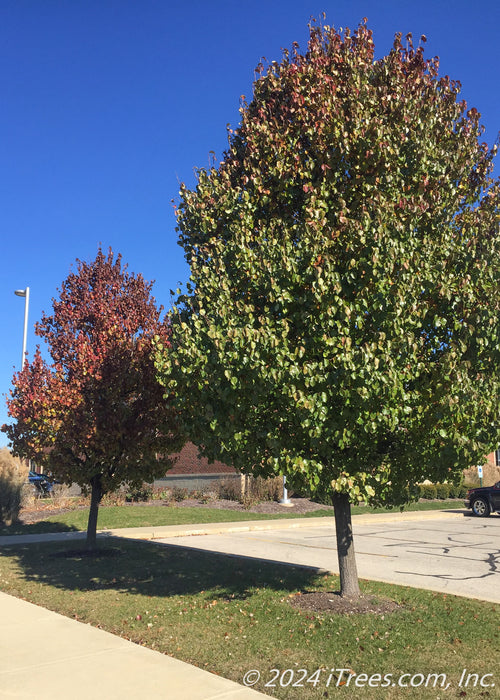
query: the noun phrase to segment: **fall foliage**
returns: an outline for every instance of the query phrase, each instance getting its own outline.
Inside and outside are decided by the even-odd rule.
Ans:
[[[123,483],[138,484],[164,474],[170,463],[167,457],[158,460],[158,455],[170,455],[180,447],[173,411],[156,379],[152,353],[152,341],[156,335],[168,349],[170,332],[168,321],[161,320],[161,311],[151,294],[152,284],[145,282],[141,275],[129,274],[121,263],[121,256],[104,255],[100,249],[93,263],[77,261],[77,269],[63,282],[59,298],[53,300],[53,314],[44,316],[36,326],[36,334],[46,341],[52,362],[45,362],[38,347],[32,362],[14,377],[14,387],[8,400],[9,413],[16,422],[4,428],[17,454],[36,460],[61,481],[69,484],[75,482],[93,492],[88,532],[89,546],[94,547],[98,505],[104,493],[115,490]]]

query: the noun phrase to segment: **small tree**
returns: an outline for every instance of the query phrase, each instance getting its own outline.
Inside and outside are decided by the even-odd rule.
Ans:
[[[423,49],[397,35],[391,52],[375,61],[371,31],[362,23],[353,34],[313,24],[307,51],[303,55],[296,45],[260,74],[251,103],[242,105],[240,127],[229,133],[229,147],[220,165],[199,171],[195,190],[182,186],[178,218],[180,240],[191,268],[191,283],[174,308],[173,352],[158,353],[157,364],[162,381],[174,392],[188,432],[210,459],[226,459],[241,469],[265,476],[284,473],[295,489],[330,497],[334,505],[342,595],[359,596],[350,518],[351,502],[400,505],[409,499],[417,482],[451,479],[497,445],[499,419],[499,183],[492,178],[493,149],[480,142],[479,112],[458,101],[459,83],[438,75],[438,59],[424,60]]]
[[[77,272],[72,272],[63,283],[59,299],[53,301],[53,315],[42,315],[42,321],[36,325],[36,334],[46,340],[53,364],[44,361],[38,348],[31,364],[27,363],[22,371],[14,376],[14,388],[8,401],[9,413],[17,422],[4,427],[16,453],[34,460],[48,469],[60,480],[69,484],[75,482],[92,493],[87,533],[87,546],[95,548],[98,507],[103,495],[125,483],[138,484],[163,474],[170,464],[168,457],[158,457],[178,451],[180,444],[175,423],[175,415],[169,401],[162,400],[163,390],[156,380],[152,352],[152,340],[156,334],[168,348],[170,331],[168,322],[160,320],[161,311],[151,294],[152,283],[145,282],[141,275],[128,274],[121,264],[121,255],[114,260],[111,250],[106,258],[100,250],[91,264],[79,261]]]

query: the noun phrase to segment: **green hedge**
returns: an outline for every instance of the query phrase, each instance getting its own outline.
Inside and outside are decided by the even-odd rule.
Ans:
[[[419,487],[420,494],[420,498],[430,500],[436,499],[437,493],[436,486],[433,484],[420,484]]]
[[[452,499],[461,499],[465,498],[468,489],[471,488],[470,484],[457,484],[439,483],[435,484],[418,484],[419,496],[422,499],[432,500],[437,499],[441,500]]]
[[[448,499],[450,495],[450,485],[446,483],[439,483],[437,484],[436,485],[436,495],[437,499],[444,500]]]

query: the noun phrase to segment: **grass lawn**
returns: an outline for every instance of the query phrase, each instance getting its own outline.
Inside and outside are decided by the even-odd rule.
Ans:
[[[51,543],[35,546],[7,546],[0,554],[0,590],[78,619],[241,683],[246,670],[259,669],[262,678],[254,688],[282,699],[349,698],[377,699],[422,698],[495,697],[495,689],[462,689],[457,686],[463,669],[480,675],[495,674],[485,680],[500,685],[498,605],[425,591],[362,581],[363,592],[396,600],[402,608],[383,617],[372,614],[342,616],[296,610],[288,601],[297,594],[318,590],[336,591],[338,579],[303,569],[156,544],[116,539],[109,555],[93,558],[63,555],[71,545]],[[362,683],[362,674],[392,674],[391,682],[397,682],[401,674],[410,674],[421,687],[356,687],[336,687],[338,672],[332,676],[330,669],[352,669]],[[299,683],[305,668],[310,682],[303,678],[301,687],[280,687],[280,676],[273,687],[264,687],[277,674],[270,669],[293,669],[293,682]],[[448,690],[423,686],[423,678],[432,673],[447,674]],[[281,676],[283,686],[292,680],[291,671]]]
[[[99,507],[98,529],[109,529],[133,527],[207,523],[278,519],[302,517],[333,517],[333,510],[324,509],[304,514],[293,513],[293,509],[284,508],[282,513],[273,515],[215,508],[185,507],[158,505],[140,506],[129,505],[125,506],[103,506]],[[50,516],[42,521],[28,525],[15,524],[8,527],[0,526],[0,535],[17,534],[34,534],[75,530],[83,531],[87,529],[88,509],[71,511]],[[463,507],[463,501],[449,500],[447,501],[424,501],[409,505],[406,510],[458,509]],[[370,512],[377,513],[387,512],[387,509],[368,509],[362,506],[352,506],[352,513],[357,514]]]

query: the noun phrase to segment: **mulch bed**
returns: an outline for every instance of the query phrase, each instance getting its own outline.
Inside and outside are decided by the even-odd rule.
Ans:
[[[331,510],[333,515],[333,507],[316,503],[306,498],[290,498],[292,506],[285,506],[273,501],[266,501],[249,507],[235,501],[220,499],[204,502],[198,499],[185,499],[174,503],[160,500],[154,500],[146,502],[125,503],[124,506],[140,506],[144,507],[153,506],[195,507],[239,511],[243,513],[284,514],[288,512],[296,514],[303,514],[319,510]],[[89,505],[82,505],[67,507],[60,507],[49,499],[41,499],[32,507],[22,509],[19,518],[20,524],[30,524],[38,522],[52,516],[76,510],[87,510]]]
[[[301,593],[290,599],[290,604],[295,608],[306,611],[321,612],[333,614],[347,615],[358,614],[374,614],[383,616],[394,612],[403,608],[397,603],[388,599],[382,599],[376,596],[370,595],[362,595],[358,598],[354,598],[342,597],[339,592],[323,592]]]
[[[32,524],[46,519],[52,516],[77,510],[88,510],[89,506],[59,507],[51,504],[36,507],[32,508],[22,508],[17,522],[24,525]]]

